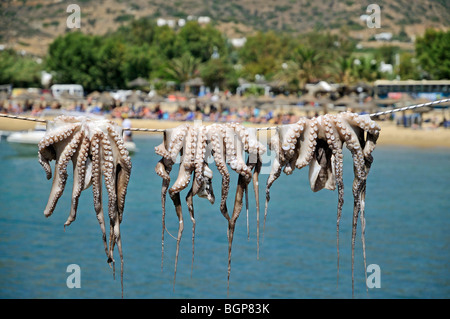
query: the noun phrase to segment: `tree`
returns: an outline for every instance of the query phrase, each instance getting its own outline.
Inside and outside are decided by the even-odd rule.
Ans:
[[[165,71],[168,76],[177,82],[181,84],[193,78],[198,75],[198,69],[200,65],[200,59],[193,56],[188,52],[185,52],[180,58],[176,58],[169,61],[168,65]]]
[[[149,78],[152,68],[152,58],[150,55],[150,46],[146,43],[140,46],[134,45],[125,47],[123,71],[125,79],[128,81],[138,78],[138,77]]]
[[[431,29],[427,29],[423,37],[416,38],[416,51],[417,59],[421,67],[424,72],[423,76],[430,79],[450,79],[450,31],[438,31]]]
[[[200,59],[201,63],[210,59],[214,51],[214,48],[217,48],[219,54],[222,56],[226,54],[226,42],[220,31],[209,25],[203,26],[195,21],[189,21],[180,29],[177,35],[174,46],[179,53],[178,57],[182,55],[186,52],[188,52],[194,57]]]
[[[274,80],[278,81],[280,86],[287,88],[285,89],[292,92],[296,92],[301,89],[304,84],[301,80],[303,73],[301,69],[299,64],[291,60],[282,64],[281,69],[273,76]]]
[[[381,77],[381,74],[379,70],[379,66],[376,60],[370,57],[361,57],[353,60],[352,73],[353,77],[362,81],[372,82]]]
[[[237,76],[236,72],[231,64],[227,59],[222,57],[217,59],[211,59],[203,64],[200,70],[200,74],[206,86],[213,88],[217,86],[221,89],[225,89],[225,88],[234,90],[237,86]]]
[[[356,45],[355,41],[349,35],[347,30],[341,29],[339,34],[332,34],[328,32],[319,32],[315,31],[304,34],[299,36],[297,40],[297,45],[305,46],[316,50],[320,52],[326,52],[327,56],[329,57],[330,61],[340,57],[349,58],[355,49]]]
[[[101,70],[97,67],[99,55],[96,52],[99,48],[101,44],[101,38],[96,36],[85,35],[80,32],[70,32],[65,35],[57,37],[49,47],[46,63],[47,68],[55,72],[54,82],[59,83],[72,83],[81,84],[88,91],[97,89],[102,85],[101,78]]]
[[[87,91],[91,91],[101,89],[116,89],[124,87],[126,81],[124,69],[126,53],[125,45],[119,37],[110,36],[103,38],[96,36],[82,34],[81,32],[71,32],[63,36],[57,37],[50,46],[46,61],[46,65],[50,70],[55,72],[55,82],[60,83],[72,83],[81,84]]]
[[[275,74],[277,69],[288,59],[289,53],[292,46],[288,38],[272,31],[264,33],[259,31],[255,36],[248,37],[246,43],[239,51],[239,58],[243,66],[243,74],[249,79],[254,79],[256,74],[264,75],[267,79]]]
[[[355,80],[354,76],[352,74],[353,60],[354,62],[353,58],[338,57],[338,58],[331,63],[330,67],[330,71],[332,75],[332,79],[338,83],[340,83],[348,85],[354,82]]]
[[[154,21],[149,19],[141,18],[142,19],[133,20],[130,24],[126,26],[122,26],[118,29],[117,34],[125,40],[128,43],[136,45],[150,44],[153,43],[156,31],[158,27]]]
[[[418,69],[417,62],[413,55],[408,52],[404,52],[400,54],[400,63],[398,69],[398,74],[402,80],[414,79],[418,79],[420,78],[420,74]]]
[[[125,45],[118,39],[113,37],[109,37],[100,42],[102,43],[96,51],[96,58],[97,62],[96,65],[91,67],[89,71],[89,75],[97,77],[95,78],[100,81],[100,89],[117,89],[124,88],[125,86],[126,79],[124,75],[125,49]]]
[[[395,63],[395,57],[399,52],[399,47],[395,46],[387,45],[383,45],[376,50],[375,54],[375,58],[379,61],[384,61],[384,63],[394,65]]]
[[[8,49],[0,52],[0,84],[12,84],[18,87],[38,87],[41,85],[40,81],[42,66],[35,61],[32,57],[22,55],[17,53],[13,49]]]

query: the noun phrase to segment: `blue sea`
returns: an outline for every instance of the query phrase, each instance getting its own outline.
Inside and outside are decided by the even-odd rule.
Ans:
[[[366,288],[359,224],[355,253],[355,298],[450,298],[450,149],[378,146],[374,153],[374,162],[367,183],[366,208],[366,245],[367,265],[379,265],[378,288]],[[107,263],[99,227],[93,206],[91,189],[84,191],[81,196],[76,221],[64,230],[63,225],[70,211],[71,178],[52,216],[45,218],[43,212],[52,186],[37,160],[37,148],[30,157],[21,155],[4,140],[0,144],[0,298],[121,298],[119,254],[115,250],[116,279]],[[262,228],[266,174],[260,175],[261,232],[259,261],[256,252],[256,214],[253,187],[249,186],[249,239],[247,235],[247,221],[245,208],[238,219],[233,243],[229,298],[351,298],[351,224],[353,200],[351,190],[353,175],[351,153],[344,151],[345,202],[340,230],[340,272],[337,284],[336,219],[337,191],[324,190],[314,193],[310,190],[307,169],[294,171],[290,176],[282,175],[273,185],[263,241]],[[124,258],[124,298],[227,298],[227,223],[219,210],[221,177],[212,164],[216,202],[213,206],[205,199],[194,197],[196,222],[195,259],[191,274],[192,246],[191,222],[185,203],[183,207],[185,227],[181,244],[175,287],[173,281],[176,241],[166,233],[164,263],[161,270],[161,211],[160,194],[161,180],[153,170],[159,158],[152,149],[161,142],[161,137],[138,137],[135,141],[139,150],[132,156],[133,166],[121,229]],[[178,221],[172,203],[168,196],[166,222],[168,230],[173,234],[177,233]],[[67,270],[72,263],[79,266],[80,288],[68,288],[67,279],[73,273]],[[228,205],[232,207],[237,176],[233,176]]]

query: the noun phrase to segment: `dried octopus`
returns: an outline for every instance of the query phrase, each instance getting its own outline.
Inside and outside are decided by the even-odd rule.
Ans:
[[[52,170],[49,162],[55,160],[52,188],[44,213],[46,217],[51,216],[59,199],[63,194],[68,176],[67,167],[71,159],[73,166],[73,185],[71,207],[69,216],[64,224],[64,228],[72,223],[76,218],[78,203],[81,192],[92,185],[95,211],[101,230],[107,261],[113,268],[115,273],[113,253],[115,244],[117,244],[121,262],[121,285],[123,298],[123,259],[120,229],[120,225],[122,221],[126,194],[132,166],[131,159],[122,139],[120,126],[110,120],[95,120],[84,117],[60,116],[47,123],[47,132],[39,143],[39,161],[46,173],[48,179],[52,179]],[[108,214],[110,222],[109,248],[107,242],[102,200],[102,175],[103,175],[108,197]]]
[[[215,124],[204,126],[196,123],[193,125],[185,124],[173,129],[165,130],[163,142],[155,148],[155,152],[162,157],[155,167],[156,173],[163,179],[161,195],[162,209],[162,257],[161,268],[163,264],[164,245],[166,196],[168,191],[174,205],[179,222],[175,262],[174,279],[175,283],[180,242],[184,226],[180,196],[180,192],[188,186],[193,175],[192,185],[186,197],[186,201],[193,226],[192,231],[192,264],[194,260],[195,219],[194,217],[193,198],[196,195],[202,198],[206,198],[213,204],[215,200],[212,184],[212,172],[208,165],[208,159],[211,154],[222,178],[221,189],[220,211],[228,222],[227,236],[229,245],[228,252],[228,288],[231,269],[231,250],[236,221],[243,207],[244,194],[250,181],[253,180],[254,185],[258,186],[258,177],[261,166],[261,155],[267,150],[257,139],[255,129],[250,129],[236,123],[222,124]],[[231,217],[228,212],[227,199],[229,191],[230,175],[226,164],[234,171],[239,174],[233,210]],[[173,166],[177,161],[178,154],[181,154],[178,175],[173,185],[169,188],[171,179],[170,174]],[[259,202],[257,187],[255,187],[256,202]],[[245,160],[244,152],[249,154],[247,160]],[[259,221],[259,209],[256,214]]]
[[[354,292],[354,249],[358,216],[360,213],[361,225],[361,235],[363,248],[364,266],[366,270],[365,241],[365,220],[364,216],[365,204],[366,180],[373,160],[372,153],[379,135],[380,128],[378,124],[370,119],[368,115],[361,116],[350,112],[345,112],[335,115],[328,114],[311,119],[300,119],[297,123],[278,127],[276,132],[271,139],[270,148],[275,156],[266,185],[266,197],[264,223],[266,219],[268,203],[270,199],[270,188],[283,171],[288,175],[292,173],[295,168],[300,169],[309,165],[309,177],[311,189],[315,192],[324,189],[334,190],[337,183],[338,193],[337,222],[337,268],[339,277],[339,226],[344,200],[343,167],[343,145],[345,144],[352,154],[354,171],[353,194],[354,202],[352,228],[352,296]]]

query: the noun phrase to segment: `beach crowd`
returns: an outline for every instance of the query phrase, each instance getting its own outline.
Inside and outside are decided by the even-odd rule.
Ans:
[[[157,120],[182,121],[187,121],[200,120],[210,122],[242,122],[280,124],[284,124],[295,123],[300,118],[292,113],[280,114],[276,114],[271,110],[262,110],[257,107],[250,106],[236,107],[232,107],[224,106],[220,103],[196,103],[190,106],[184,106],[180,105],[172,111],[164,110],[160,103],[157,103],[152,106],[131,104],[127,103],[119,103],[111,107],[102,107],[98,104],[94,103],[73,103],[64,107],[58,102],[54,102],[48,103],[43,101],[35,102],[17,102],[8,100],[0,101],[0,113],[15,114],[28,114],[34,117],[39,117],[46,110],[58,110],[63,109],[67,111],[84,112],[100,115],[109,115],[115,118],[146,119]]]

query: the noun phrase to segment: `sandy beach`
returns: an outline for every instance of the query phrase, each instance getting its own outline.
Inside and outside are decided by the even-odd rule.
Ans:
[[[438,128],[433,128],[427,125],[420,129],[406,128],[398,126],[394,123],[389,121],[378,121],[382,129],[378,141],[378,145],[393,145],[417,147],[425,148],[430,147],[441,147],[450,148],[450,129]],[[136,119],[131,119],[132,127],[137,128],[157,128],[162,129],[175,127],[184,122],[156,120]],[[0,118],[0,131],[19,131],[33,129],[36,124],[35,122],[11,119],[4,118]],[[161,134],[159,133],[135,132],[136,135],[151,134]],[[258,127],[265,127],[270,125],[257,125],[248,123],[248,126]]]

